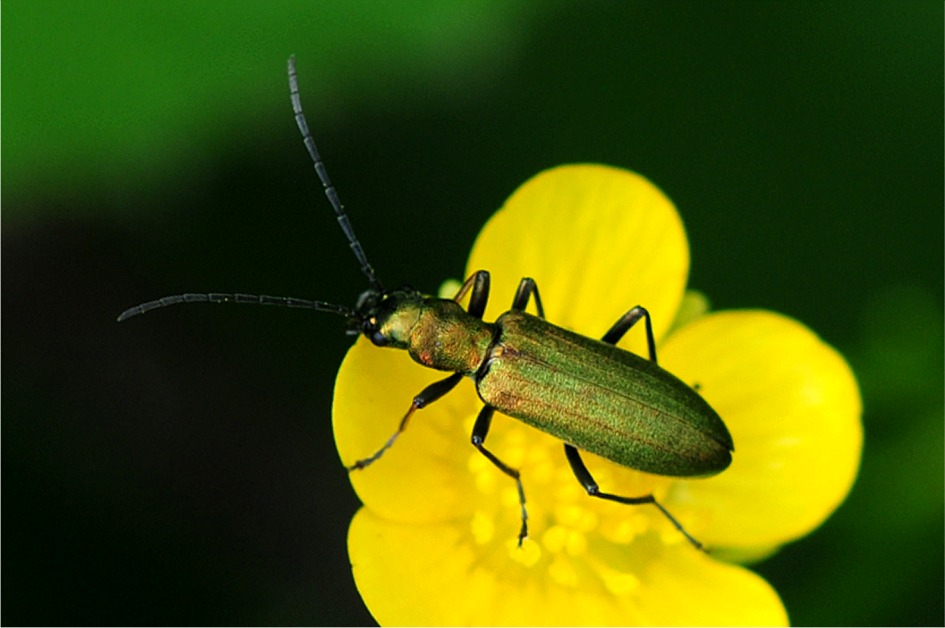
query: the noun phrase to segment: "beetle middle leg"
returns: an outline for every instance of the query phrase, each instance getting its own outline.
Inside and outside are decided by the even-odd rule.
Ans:
[[[527,516],[525,495],[519,471],[509,466],[484,447],[484,442],[490,426],[495,410],[492,406],[487,405],[482,408],[475,422],[471,439],[473,446],[506,475],[515,480],[517,487],[521,513],[521,527],[518,537],[518,544],[520,548],[523,541],[527,536]]]
[[[520,547],[527,536],[527,522],[528,518],[524,490],[519,471],[509,466],[484,447],[484,442],[491,425],[491,421],[495,411],[493,407],[486,405],[481,410],[474,425],[471,441],[474,447],[506,475],[515,480],[519,498],[521,519],[522,523],[518,537],[518,544]],[[531,278],[522,278],[512,304],[512,310],[524,311],[532,297],[534,297],[539,318],[544,318],[544,311],[535,281]],[[488,274],[485,270],[478,273],[466,281],[457,296],[457,301],[469,289],[475,279],[477,280],[473,290],[473,294],[470,301],[469,313],[477,313],[481,317],[484,307],[473,312],[477,289],[482,283],[477,279],[480,273],[485,274],[484,291],[488,293]]]

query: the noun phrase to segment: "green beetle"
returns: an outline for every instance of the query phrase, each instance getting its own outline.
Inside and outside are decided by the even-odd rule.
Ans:
[[[537,284],[529,277],[521,280],[510,310],[491,323],[482,320],[489,294],[489,273],[481,269],[468,278],[453,299],[431,298],[409,287],[386,291],[369,264],[320,157],[301,108],[294,59],[290,57],[288,67],[291,99],[297,123],[330,203],[355,256],[371,285],[359,298],[354,308],[306,299],[227,293],[191,293],[169,296],[128,309],[118,317],[119,321],[160,307],[187,302],[251,303],[329,311],[347,318],[349,334],[363,334],[377,346],[405,349],[418,364],[452,373],[418,393],[392,436],[374,453],[350,465],[349,470],[363,469],[379,459],[403,432],[412,414],[450,392],[464,377],[471,377],[484,404],[474,424],[471,444],[517,484],[522,521],[518,537],[519,546],[528,533],[526,501],[519,471],[507,465],[484,446],[494,412],[499,411],[556,437],[564,443],[565,455],[578,481],[591,496],[627,504],[653,504],[697,549],[704,549],[652,495],[629,497],[602,492],[581,458],[579,450],[594,453],[626,467],[663,476],[694,477],[714,475],[728,468],[735,445],[722,419],[694,389],[657,365],[655,343],[649,313],[639,305],[630,309],[597,341],[546,322]],[[649,360],[614,346],[642,318],[645,323]],[[525,312],[533,298],[538,316]],[[469,294],[467,309],[460,304]]]

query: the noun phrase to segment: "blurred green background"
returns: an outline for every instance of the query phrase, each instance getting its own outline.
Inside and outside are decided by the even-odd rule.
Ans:
[[[941,2],[440,2],[67,2],[10,0],[2,4],[3,624],[356,624],[372,622],[353,586],[345,548],[346,527],[358,504],[331,441],[330,404],[334,373],[350,341],[333,316],[267,308],[179,307],[117,326],[113,318],[125,307],[173,292],[219,290],[281,294],[351,303],[365,285],[320,191],[291,116],[285,74],[286,56],[297,54],[303,101],[323,155],[371,260],[385,281],[434,291],[444,277],[458,277],[477,230],[514,188],[541,169],[566,162],[598,161],[635,169],[659,184],[677,204],[688,228],[693,258],[691,285],[708,293],[715,308],[766,307],[798,317],[847,355],[863,388],[866,440],[861,475],[847,502],[820,530],[756,567],[780,591],[794,624],[943,624],[943,6]]]

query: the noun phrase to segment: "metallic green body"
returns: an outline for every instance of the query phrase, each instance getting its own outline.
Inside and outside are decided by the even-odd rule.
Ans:
[[[720,417],[696,391],[655,363],[617,347],[569,331],[523,312],[509,311],[495,321],[500,333],[477,377],[477,389],[482,400],[505,413],[582,449],[635,469],[661,475],[688,477],[714,475],[730,466],[733,441]]]
[[[480,399],[502,413],[514,417],[563,441],[627,467],[659,475],[690,477],[714,475],[729,467],[734,442],[720,417],[696,391],[655,363],[618,347],[565,330],[537,317],[513,309],[489,324],[467,314],[455,301],[417,297],[392,300],[393,311],[380,313],[381,330],[391,346],[407,349],[414,360],[428,367],[464,373],[474,379]]]

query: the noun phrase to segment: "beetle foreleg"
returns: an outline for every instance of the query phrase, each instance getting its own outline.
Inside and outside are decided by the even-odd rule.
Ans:
[[[455,302],[460,302],[467,292],[472,289],[469,305],[467,312],[478,319],[482,319],[488,299],[490,286],[490,276],[488,271],[480,270],[475,273],[466,280],[460,288],[454,298]]]
[[[642,316],[645,320],[646,335],[650,360],[655,363],[657,362],[656,354],[655,341],[650,316],[646,309],[638,305],[627,312],[614,324],[602,338],[603,342],[615,345],[625,334]]]
[[[401,420],[397,429],[380,449],[370,456],[359,460],[346,468],[350,471],[365,468],[381,457],[393,444],[396,439],[405,429],[414,412],[437,400],[452,390],[463,377],[463,373],[455,373],[426,387],[414,398],[410,408]]]
[[[683,527],[651,494],[640,497],[627,497],[601,492],[598,485],[584,463],[577,449],[573,445],[565,444],[565,453],[574,474],[590,496],[630,505],[653,504],[696,549],[705,551],[704,546],[687,532]]]
[[[474,446],[489,460],[504,473],[516,481],[520,503],[522,524],[518,538],[518,544],[520,548],[523,541],[527,536],[527,516],[525,495],[519,471],[510,467],[485,448],[483,444],[491,424],[491,420],[495,411],[493,407],[486,405],[480,412],[474,425],[471,441]]]
[[[534,296],[536,306],[539,318],[545,319],[544,311],[536,283],[532,278],[527,277],[521,280],[512,304],[512,310],[521,311],[525,311],[531,297]]]

